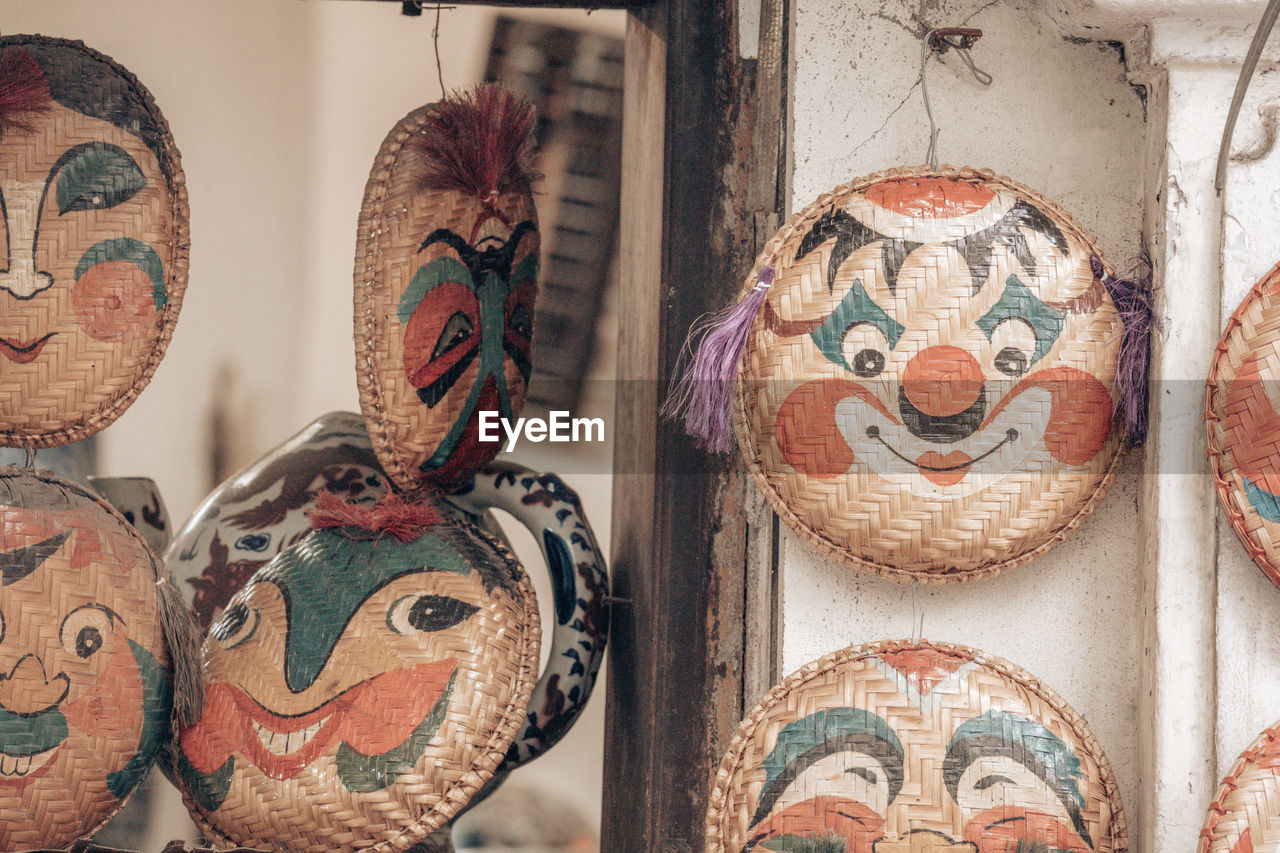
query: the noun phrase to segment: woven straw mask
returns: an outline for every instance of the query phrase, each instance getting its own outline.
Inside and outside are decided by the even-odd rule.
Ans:
[[[799,851],[810,853],[1011,853],[1015,851],[1126,851],[1124,818],[1109,764],[1083,722],[1062,700],[1016,666],[965,647],[901,641],[847,649],[806,665],[774,688],[742,723],[718,772],[708,819],[708,853]]]
[[[0,468],[0,696],[0,850],[62,847],[97,830],[119,809],[150,766],[167,734],[171,703],[169,664],[158,613],[155,559],[142,540],[122,518],[79,487],[46,474]]]
[[[1280,723],[1263,731],[1237,759],[1231,770],[1224,779],[1216,797],[1207,812],[1196,853],[1280,853]]]
[[[166,123],[149,94],[127,70],[79,43],[34,36],[0,37],[0,152],[0,181],[8,253],[0,283],[0,446],[53,446],[84,438],[113,421],[135,398],[156,369],[176,322],[186,281],[188,238],[186,191],[178,155]]]
[[[203,717],[193,726],[181,728],[176,771],[196,823],[220,841],[273,850],[403,850],[445,822],[475,793],[502,759],[523,719],[536,674],[539,641],[537,607],[531,585],[506,550],[475,528],[436,522],[398,534],[355,524],[318,529],[271,560],[235,597],[211,628],[204,650],[208,687]]]
[[[1242,543],[1273,584],[1280,585],[1280,455],[1280,391],[1277,387],[1280,371],[1280,270],[1277,266],[1260,281],[1233,314],[1218,348],[1206,390],[1206,428],[1210,458],[1221,503]]]
[[[355,268],[355,337],[361,404],[379,460],[396,485],[413,490],[425,481],[451,487],[494,457],[502,445],[478,441],[479,411],[491,411],[513,420],[522,408],[529,378],[540,240],[526,166],[533,110],[492,87],[483,87],[470,102],[451,101],[424,106],[402,119],[385,138],[368,181],[360,219]],[[516,146],[507,172],[494,167],[495,177],[455,176],[440,161],[464,160],[484,150],[489,136],[500,136]]]
[[[776,274],[747,341],[733,415],[739,441],[774,508],[803,538],[849,565],[899,580],[960,581],[989,576],[1050,548],[1092,511],[1112,477],[1120,446],[1112,390],[1124,328],[1105,286],[1092,272],[1093,243],[1060,208],[1032,191],[988,172],[903,172],[856,181],[823,196],[793,218],[764,250],[750,284],[768,267]]]

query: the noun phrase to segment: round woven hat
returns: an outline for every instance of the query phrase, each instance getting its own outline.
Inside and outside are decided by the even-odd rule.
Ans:
[[[443,521],[433,506],[392,495],[369,507],[321,497],[311,515],[315,531],[271,560],[233,597],[205,640],[204,659],[208,685],[203,717],[180,730],[175,773],[195,822],[217,843],[286,851],[405,850],[442,825],[472,798],[501,761],[523,721],[538,666],[538,611],[531,583],[504,547],[481,531],[456,520]]]
[[[115,511],[85,489],[46,472],[3,467],[0,471],[0,851],[65,846],[96,831],[122,807],[168,738],[171,700],[170,660],[161,625],[157,561],[139,535]]]
[[[1209,807],[1201,833],[1197,853],[1275,853],[1280,850],[1280,722],[1263,731],[1240,755],[1223,781],[1215,799]]]
[[[531,348],[540,241],[531,189],[533,108],[493,85],[416,109],[393,127],[380,148],[366,188],[359,224],[355,264],[355,343],[360,402],[376,452],[386,472],[401,489],[414,490],[426,483],[452,488],[496,455],[502,442],[480,440],[481,412],[514,420],[523,405],[531,369]]]
[[[1115,781],[1106,758],[1082,719],[1056,694],[1018,667],[968,647],[904,640],[845,649],[808,664],[771,689],[740,726],[717,773],[707,821],[707,853],[1011,853],[1015,851],[1127,851],[1125,823]]]
[[[822,196],[792,218],[766,246],[746,286],[770,284],[749,333],[733,404],[734,432],[774,510],[804,539],[847,565],[900,581],[964,581],[993,575],[1051,548],[1088,516],[1115,475],[1122,439],[1113,391],[1125,328],[1109,291],[1114,281],[1092,240],[1060,207],[1033,191],[991,172],[945,168],[896,171],[856,180]]]
[[[222,612],[230,598],[246,584],[252,575],[281,551],[302,539],[312,529],[307,511],[313,508],[317,492],[326,491],[353,502],[374,503],[386,493],[386,479],[372,450],[362,417],[351,412],[333,412],[316,419],[291,438],[239,471],[209,494],[179,531],[165,552],[165,563],[193,609],[201,628],[206,629]]]
[[[81,43],[39,36],[18,35],[0,38],[0,185],[9,251],[0,284],[0,446],[49,447],[83,439],[117,419],[150,380],[166,348],[178,316],[187,279],[189,237],[187,195],[179,157],[165,121],[146,89],[125,68]]]
[[[1280,373],[1280,266],[1275,267],[1258,282],[1231,317],[1216,351],[1206,389],[1205,414],[1209,458],[1219,498],[1232,526],[1252,558],[1274,584],[1280,587],[1280,392],[1276,389]]]

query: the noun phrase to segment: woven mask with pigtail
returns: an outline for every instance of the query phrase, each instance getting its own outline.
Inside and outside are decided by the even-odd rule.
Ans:
[[[496,454],[501,444],[479,441],[480,412],[488,412],[513,420],[522,408],[531,371],[531,352],[540,240],[532,195],[534,110],[528,103],[493,84],[419,108],[400,121],[385,139],[370,176],[361,213],[355,268],[355,335],[361,404],[379,460],[398,487],[411,490],[427,484],[448,489],[461,483]]]
[[[1114,475],[1122,446],[1142,442],[1146,427],[1146,374],[1152,313],[1149,282],[1117,279],[1090,238],[1060,207],[1037,193],[991,172],[945,167],[896,171],[857,180],[827,193],[794,216],[765,247],[747,281],[742,300],[698,329],[663,411],[682,420],[696,441],[710,450],[728,450],[735,434],[758,482],[778,514],[805,539],[843,563],[897,580],[958,581],[990,576],[1050,548],[1091,513]]]

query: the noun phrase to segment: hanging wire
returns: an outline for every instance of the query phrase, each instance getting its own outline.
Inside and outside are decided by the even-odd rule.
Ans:
[[[36,458],[36,448],[32,445],[25,446],[26,454],[25,468],[34,470]]]
[[[442,67],[439,45],[439,38],[442,4],[437,2],[434,26],[432,34],[434,51],[437,69],[438,79],[442,98],[445,94],[445,87],[443,78]]]
[[[976,66],[971,54],[972,45],[984,34],[981,29],[958,27],[930,28],[924,35],[921,42],[921,72],[920,77],[923,102],[930,129],[926,159],[931,169],[938,169],[937,142],[940,133],[933,116],[927,81],[927,61],[931,52],[943,53],[949,49],[954,49],[957,55],[981,85],[988,86],[994,81],[992,75]]]
[[[1225,184],[1225,178],[1230,147],[1241,107],[1262,52],[1280,14],[1280,0],[1270,0],[1264,11],[1242,65],[1228,113],[1220,145],[1216,167],[1214,185],[1217,193],[1221,194]]]
[[[923,616],[918,614],[917,594],[919,582],[913,578],[912,587],[912,615],[910,636],[910,640],[913,644],[918,642],[921,638],[923,625]],[[919,621],[919,632],[917,632],[917,618]]]

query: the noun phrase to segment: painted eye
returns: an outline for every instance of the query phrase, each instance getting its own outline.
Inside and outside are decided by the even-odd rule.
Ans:
[[[1037,340],[1035,332],[1027,321],[1019,317],[1008,317],[1001,321],[994,327],[991,337],[992,348],[995,352],[994,365],[1000,372],[1010,377],[1020,377],[1029,371],[1036,348]]]
[[[210,634],[227,649],[232,649],[248,641],[256,632],[260,618],[259,609],[249,607],[242,602],[238,602],[227,609],[210,630]]]
[[[271,539],[270,534],[247,534],[238,539],[235,543],[235,548],[239,550],[245,550],[255,552],[260,552],[264,550],[269,546]]]
[[[390,628],[398,633],[433,632],[443,630],[464,621],[477,612],[479,608],[455,598],[430,594],[416,594],[398,598],[388,610],[387,623]]]
[[[875,770],[869,767],[859,767],[848,768],[845,772],[858,776],[865,780],[870,785],[875,786],[878,781],[878,775]]]
[[[867,322],[858,322],[846,329],[842,342],[842,350],[847,366],[860,378],[875,378],[886,368],[889,345],[883,332],[874,324]]]
[[[1013,780],[1006,776],[999,774],[990,774],[979,779],[974,785],[974,789],[979,791],[988,789],[996,785],[1014,785]]]
[[[471,337],[474,331],[474,324],[470,317],[460,311],[454,313],[446,322],[432,353],[432,359],[438,358],[464,342]]]
[[[516,305],[513,309],[508,324],[509,329],[515,333],[527,339],[531,338],[532,332],[532,322],[528,311],[524,305]]]
[[[1008,376],[1017,377],[1026,373],[1029,367],[1028,355],[1015,347],[1005,347],[996,354],[994,361],[996,368]]]
[[[6,630],[6,626],[3,614],[4,613],[0,612],[0,642],[2,642],[5,636]]]
[[[103,143],[90,143],[74,150],[59,171],[55,195],[60,215],[76,211],[108,209],[124,203],[146,187],[146,178],[132,157],[120,147]]]
[[[78,657],[84,659],[90,658],[101,649],[113,628],[113,617],[107,609],[99,605],[89,604],[70,612],[64,619],[60,631],[60,640],[64,648]]]

